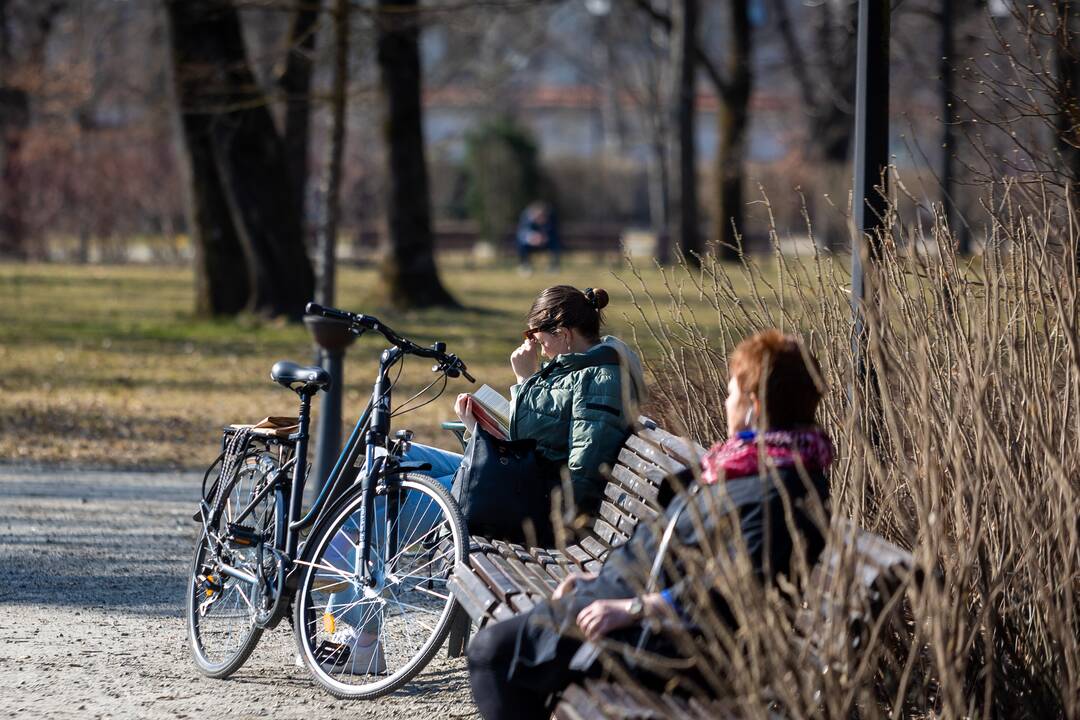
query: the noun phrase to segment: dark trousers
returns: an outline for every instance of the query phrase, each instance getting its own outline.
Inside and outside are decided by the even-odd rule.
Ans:
[[[580,641],[564,637],[558,641],[555,659],[535,666],[518,663],[512,679],[507,676],[516,652],[516,642],[521,627],[527,620],[526,615],[520,615],[491,625],[478,632],[468,645],[468,664],[474,700],[484,720],[549,720],[553,707],[552,694],[562,690],[572,683],[584,679],[584,674],[569,669],[570,660],[580,646]]]
[[[551,269],[556,269],[559,267],[561,251],[557,245],[550,244],[542,246],[533,246],[523,243],[517,243],[517,250],[521,267],[531,267],[531,256],[536,253],[546,251],[550,253],[550,265]]]

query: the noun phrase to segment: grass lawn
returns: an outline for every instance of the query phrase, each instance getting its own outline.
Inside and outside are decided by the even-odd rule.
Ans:
[[[267,415],[295,415],[296,396],[269,381],[269,368],[278,359],[312,362],[313,348],[304,326],[256,319],[208,320],[194,318],[192,271],[185,267],[0,265],[0,385],[5,399],[0,414],[0,461],[128,468],[202,467],[216,456],[222,424],[255,421]],[[468,309],[396,313],[364,304],[375,277],[371,269],[344,268],[339,275],[339,307],[374,314],[411,339],[423,342],[442,340],[465,361],[476,378],[504,391],[513,380],[507,357],[520,340],[525,314],[538,291],[553,283],[605,287],[613,297],[607,312],[608,330],[632,343],[630,320],[636,313],[615,273],[638,285],[625,268],[588,257],[573,258],[559,273],[538,272],[524,277],[511,267],[468,268],[463,258],[449,256],[442,261],[444,280]],[[362,410],[372,384],[383,339],[373,333],[361,338],[347,354],[345,421],[348,426]],[[418,440],[453,449],[457,441],[438,427],[442,420],[452,418],[452,397],[470,387],[465,380],[456,380],[442,398],[396,420],[396,428],[414,428]],[[427,362],[409,359],[394,398],[396,406],[433,379]],[[643,272],[648,285],[664,294],[658,271],[650,269]],[[712,313],[702,304],[702,318]]]

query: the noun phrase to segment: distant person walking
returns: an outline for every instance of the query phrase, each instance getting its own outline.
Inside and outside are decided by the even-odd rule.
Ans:
[[[550,254],[550,269],[558,270],[561,250],[556,214],[550,204],[542,201],[534,201],[525,208],[520,217],[516,234],[516,244],[521,268],[523,272],[532,272],[531,255],[537,252],[547,250]]]

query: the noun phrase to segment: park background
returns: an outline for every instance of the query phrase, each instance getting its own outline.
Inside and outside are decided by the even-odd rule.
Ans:
[[[773,627],[748,628],[760,664],[732,681],[749,709],[764,707],[754,688],[769,680],[796,688],[783,707],[789,715],[1080,717],[1080,528],[1076,526],[1080,453],[1076,184],[1080,176],[1080,18],[1068,0],[904,0],[891,4],[887,197],[872,247],[865,359],[852,355],[850,249],[863,241],[852,225],[857,2],[849,0],[605,0],[390,2],[258,0],[2,0],[0,4],[0,286],[0,450],[10,508],[5,539],[22,582],[0,598],[21,607],[93,606],[91,587],[57,546],[93,541],[49,528],[47,507],[32,498],[70,491],[106,511],[109,486],[160,492],[177,506],[137,527],[168,539],[155,549],[151,618],[172,629],[170,583],[185,571],[180,480],[215,457],[221,425],[294,412],[295,398],[268,381],[273,361],[314,357],[309,335],[297,320],[310,297],[376,315],[415,339],[445,340],[484,383],[509,385],[508,360],[535,292],[555,282],[609,289],[611,329],[641,349],[656,393],[647,412],[707,445],[721,436],[726,354],[746,332],[772,324],[801,332],[822,360],[829,390],[822,418],[840,446],[833,510],[909,549],[940,581],[904,600],[906,625],[876,639],[858,671],[809,680],[791,670],[800,655]],[[557,208],[567,252],[561,270],[518,274],[510,242],[521,209],[538,197]],[[368,391],[380,345],[368,336],[347,351],[345,415],[355,415]],[[453,448],[454,439],[437,428],[462,384],[403,421],[423,439]],[[400,392],[425,386],[430,369],[411,363]],[[40,558],[66,581],[49,586],[34,568]],[[140,623],[106,602],[103,621]],[[156,706],[199,705],[199,697],[169,695]],[[74,472],[37,485],[21,472]],[[883,398],[881,418],[867,422],[872,394]],[[118,576],[148,580],[116,558]],[[118,470],[168,471],[147,476],[109,474]]]

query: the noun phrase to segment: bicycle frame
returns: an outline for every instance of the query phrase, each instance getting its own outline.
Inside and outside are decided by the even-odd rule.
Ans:
[[[276,522],[273,546],[260,545],[260,554],[266,546],[279,560],[278,588],[289,592],[278,592],[274,606],[260,625],[270,627],[279,621],[288,605],[283,598],[298,586],[300,571],[305,563],[307,546],[300,548],[301,534],[306,530],[315,537],[322,525],[336,517],[337,507],[360,475],[363,511],[359,523],[359,556],[356,563],[360,581],[372,587],[376,582],[369,569],[375,493],[379,482],[393,483],[398,475],[407,471],[429,469],[428,465],[410,465],[398,463],[397,458],[386,452],[392,413],[392,385],[388,372],[407,354],[451,359],[454,378],[459,372],[472,381],[463,364],[454,357],[442,354],[444,346],[437,342],[435,350],[425,350],[397,336],[372,317],[349,315],[355,323],[358,318],[363,328],[379,330],[394,344],[381,353],[377,378],[366,408],[356,423],[321,491],[306,514],[301,517],[308,470],[307,457],[311,402],[315,391],[301,391],[299,427],[288,439],[295,443],[292,458],[283,465],[232,522],[241,525],[270,492],[275,492]],[[398,509],[391,493],[387,493],[386,532],[388,557],[397,554],[397,538],[394,532]],[[258,583],[261,579],[224,565],[222,571],[244,581]],[[345,313],[309,305],[324,314]],[[362,452],[363,462],[357,465]]]

